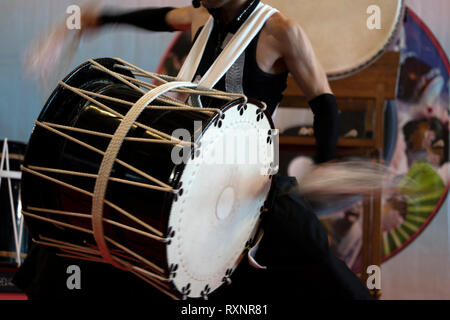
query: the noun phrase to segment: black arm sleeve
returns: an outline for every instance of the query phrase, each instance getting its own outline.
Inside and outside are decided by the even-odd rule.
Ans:
[[[121,13],[115,13],[108,11],[104,12],[100,17],[103,25],[110,24],[126,24],[152,31],[166,31],[171,32],[176,30],[166,22],[166,16],[168,12],[174,9],[173,7],[163,7],[161,8],[150,8],[133,11],[129,12]]]
[[[314,133],[316,140],[317,152],[314,160],[317,163],[327,162],[333,158],[338,138],[339,128],[339,116],[337,104],[335,97],[331,94],[323,94],[311,100],[309,104],[314,115]]]

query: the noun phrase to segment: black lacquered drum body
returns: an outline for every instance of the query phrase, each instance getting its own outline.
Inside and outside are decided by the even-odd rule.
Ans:
[[[67,127],[82,129],[113,135],[123,119],[61,85],[53,93],[39,116],[37,124],[52,124],[53,128],[66,135],[58,134],[40,125],[36,125],[29,142],[25,158],[22,182],[23,211],[36,215],[25,219],[34,240],[38,242],[58,243],[60,248],[68,244],[96,249],[97,245],[92,233],[92,221],[89,217],[92,209],[92,196],[103,155],[110,141],[109,137],[92,135],[86,132],[70,131]],[[153,143],[124,140],[117,158],[163,182],[179,192],[178,194],[153,190],[109,180],[104,198],[134,217],[158,230],[166,242],[159,241],[110,223],[103,223],[104,235],[139,255],[134,257],[138,266],[161,277],[174,278],[179,264],[169,263],[168,248],[180,229],[169,226],[172,205],[187,195],[187,181],[180,181],[186,164],[175,164],[172,160],[173,144]],[[171,135],[176,130],[181,128],[188,131],[193,141],[211,127],[221,127],[220,114],[181,110],[156,110],[146,108],[136,122]],[[62,81],[68,86],[134,103],[141,98],[142,94],[116,78],[100,70],[93,68],[92,63],[88,62],[80,66]],[[141,225],[110,206],[104,205],[103,218],[136,229],[143,229]],[[140,175],[116,162],[111,171],[111,177],[144,184],[149,182]],[[176,297],[189,296],[189,285],[174,285],[172,281],[159,283],[166,292],[170,292]],[[97,101],[124,115],[130,110],[130,105],[98,97]],[[94,60],[107,68],[129,77],[134,77],[129,71],[115,67],[121,62],[106,58]],[[126,137],[153,139],[154,134],[134,124]],[[220,105],[221,110],[236,109],[243,101],[237,100]],[[118,257],[130,254],[110,245],[110,252]],[[253,117],[258,121],[263,118],[262,113],[257,110]],[[149,261],[158,268],[145,266],[144,261]],[[75,139],[90,145],[90,148],[73,141]],[[156,101],[157,106],[165,105],[160,101]],[[188,149],[194,158],[194,149]],[[74,171],[82,174],[67,174]],[[66,214],[55,214],[61,210]],[[195,292],[197,298],[201,292]],[[61,222],[55,225],[54,220]],[[273,126],[271,121],[268,127]]]

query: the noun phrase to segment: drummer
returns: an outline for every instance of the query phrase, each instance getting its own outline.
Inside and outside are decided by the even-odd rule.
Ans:
[[[295,298],[371,299],[369,292],[343,262],[337,259],[329,250],[326,233],[309,205],[296,190],[296,179],[276,176],[275,191],[270,200],[271,208],[263,217],[264,235],[258,246],[251,250],[253,254],[240,265],[233,277],[233,284],[228,288],[212,295],[218,299],[233,296],[261,298],[267,301],[278,297]],[[238,69],[241,74],[237,76],[225,75],[214,88],[225,91],[241,91],[250,98],[266,102],[270,113],[273,114],[282,98],[282,92],[286,89],[288,72],[292,75],[306,97],[314,115],[314,133],[317,145],[316,163],[326,162],[333,158],[338,136],[338,107],[324,71],[314,53],[312,46],[305,33],[298,24],[279,13],[274,13],[245,50],[244,64]],[[226,41],[237,31],[259,4],[260,0],[204,0],[193,1],[193,5],[180,8],[165,7],[161,8],[148,8],[125,12],[89,8],[82,11],[82,31],[91,33],[104,26],[122,24],[130,25],[152,31],[172,31],[191,29],[194,40],[210,16],[214,17],[214,25],[195,78],[201,78],[223,49]],[[31,273],[37,260],[55,260],[53,267],[66,265],[55,257],[48,258],[41,252],[34,254],[36,262],[29,261],[26,272],[19,272],[15,282],[28,292],[33,292],[36,298],[41,295],[37,287],[46,285],[40,274],[41,283],[37,284]],[[103,283],[97,276],[98,287]]]
[[[225,76],[214,88],[225,91],[228,87],[241,88],[247,96],[267,103],[272,115],[282,98],[282,93],[286,88],[287,74],[291,73],[307,99],[314,114],[314,132],[317,144],[316,162],[324,162],[332,159],[338,137],[338,109],[324,70],[315,55],[311,44],[305,33],[297,23],[285,17],[280,13],[275,13],[266,23],[262,30],[253,40],[245,52],[245,66],[242,71],[242,83],[235,83],[231,86],[226,84]],[[116,12],[116,10],[83,10],[82,30],[91,32],[105,26],[125,24],[153,31],[164,31],[171,32],[190,28],[195,39],[211,14],[215,19],[215,24],[197,73],[196,79],[202,76],[220,53],[229,34],[234,34],[258,5],[260,0],[203,0],[199,9],[192,6],[177,8],[168,7],[143,9],[129,12]]]

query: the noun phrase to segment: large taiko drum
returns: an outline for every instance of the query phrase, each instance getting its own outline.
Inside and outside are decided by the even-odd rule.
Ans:
[[[245,96],[210,90],[199,90],[191,83],[178,84],[171,78],[150,73],[119,59],[103,58],[89,61],[76,69],[59,84],[40,114],[29,142],[23,168],[22,188],[23,210],[27,225],[36,243],[57,249],[62,256],[109,263],[117,267],[133,273],[174,299],[206,297],[228,280],[256,232],[260,215],[271,187],[275,153],[272,121],[262,102],[248,101]],[[251,145],[258,148],[243,148],[259,154],[258,159],[251,159],[239,152],[233,155],[226,147],[229,136],[237,134],[239,142],[248,139],[241,134],[253,132]],[[204,108],[192,107],[167,95],[169,87],[176,92],[200,99]],[[158,87],[140,77],[157,79],[162,84]],[[222,153],[232,157],[219,157]]]
[[[377,59],[386,49],[394,38],[399,26],[403,12],[403,0],[281,0],[265,0],[264,2],[278,9],[289,18],[299,23],[305,31],[311,42],[318,58],[330,78],[344,77],[357,72],[366,67]],[[379,29],[376,24],[378,17],[380,22]]]

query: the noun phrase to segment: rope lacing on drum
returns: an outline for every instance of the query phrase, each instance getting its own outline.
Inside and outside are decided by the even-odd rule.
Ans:
[[[265,102],[261,101],[262,107],[260,109],[261,113],[262,112],[266,111],[267,107],[267,104]]]

